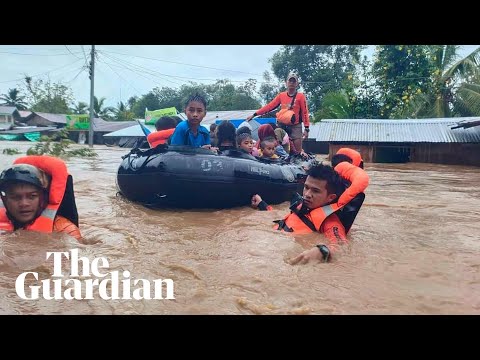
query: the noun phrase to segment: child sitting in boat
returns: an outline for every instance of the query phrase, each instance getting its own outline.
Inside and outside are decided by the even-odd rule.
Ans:
[[[167,116],[163,116],[157,120],[155,124],[156,132],[151,133],[147,136],[147,140],[151,148],[153,148],[161,144],[166,144],[168,140],[174,132],[177,124],[177,120],[172,117]]]
[[[237,135],[236,139],[238,148],[243,151],[249,154],[253,153],[252,152],[253,146],[253,140],[251,134],[248,132],[242,132],[244,133],[237,134]]]
[[[236,149],[236,130],[234,125],[228,120],[225,120],[220,123],[216,129],[216,135],[218,142],[218,147],[219,151],[223,151],[227,150]]]
[[[275,138],[271,137],[266,137],[268,138],[263,139],[260,144],[259,155],[261,158],[265,158],[273,160],[278,160],[279,156],[275,154],[275,151],[277,143]]]
[[[210,133],[208,129],[200,125],[201,122],[206,115],[206,110],[207,104],[205,98],[199,94],[193,94],[187,101],[185,107],[185,113],[188,119],[179,123],[176,128],[171,138],[171,145],[183,145],[195,147],[200,147],[210,149],[211,147]]]

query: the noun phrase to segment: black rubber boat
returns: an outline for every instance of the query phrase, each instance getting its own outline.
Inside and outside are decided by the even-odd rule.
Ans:
[[[137,202],[149,207],[204,208],[226,208],[249,205],[252,195],[259,193],[268,204],[277,204],[290,200],[294,192],[302,192],[306,174],[300,163],[291,164],[260,160],[238,150],[228,150],[219,156],[206,149],[176,146],[163,147],[159,146],[153,149],[133,149],[129,154],[125,155],[117,173],[117,186],[121,194],[131,201]]]

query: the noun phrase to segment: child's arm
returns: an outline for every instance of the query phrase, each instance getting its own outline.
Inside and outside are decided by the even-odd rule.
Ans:
[[[258,194],[256,194],[252,196],[251,203],[252,207],[257,208],[262,211],[270,211],[274,209],[264,201],[262,199]]]
[[[342,162],[335,167],[335,171],[343,178],[349,181],[351,184],[339,198],[337,204],[341,206],[346,204],[351,201],[354,197],[360,193],[364,192],[368,186],[369,182],[369,177],[367,173],[362,169],[347,162]]]

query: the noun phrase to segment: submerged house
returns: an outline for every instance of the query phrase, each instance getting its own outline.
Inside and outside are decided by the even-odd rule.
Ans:
[[[15,124],[15,121],[18,121],[21,117],[19,112],[16,107],[12,106],[8,106],[0,105],[0,130],[8,130],[12,128]]]
[[[328,144],[328,151],[330,158],[340,147],[351,147],[360,152],[365,162],[418,162],[480,166],[480,117],[472,117],[468,118],[442,118],[406,120],[350,119],[327,119],[311,126],[309,138],[321,146]]]

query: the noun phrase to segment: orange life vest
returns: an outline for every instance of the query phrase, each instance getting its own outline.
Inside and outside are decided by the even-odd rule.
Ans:
[[[363,161],[361,156],[360,153],[350,148],[340,148],[337,152],[336,154],[342,154],[347,156],[351,158],[349,159],[352,159],[352,164],[358,167],[359,167],[362,161]]]
[[[278,225],[274,225],[277,230],[281,230],[289,232],[294,232],[300,234],[305,234],[313,232],[313,231],[296,213],[292,212],[282,220],[278,221]],[[312,210],[304,215],[313,225],[318,232],[321,226],[325,220],[328,216],[342,208],[344,206],[340,206],[336,203],[334,203]],[[297,210],[300,210],[301,204],[297,206]]]
[[[61,160],[53,157],[45,156],[28,156],[19,158],[14,161],[14,164],[27,164],[35,166],[51,176],[52,178],[50,186],[49,199],[49,203],[36,220],[31,224],[24,228],[28,230],[49,233],[53,232],[54,226],[54,220],[59,207],[60,207],[65,192],[68,175],[68,172],[65,163]],[[0,208],[0,230],[14,231],[13,224],[7,216],[5,207],[2,202],[2,208]]]
[[[338,199],[337,203],[342,206],[347,204],[359,194],[364,192],[367,187],[369,183],[369,177],[367,173],[362,169],[345,161],[337,165],[334,169],[340,176],[350,182],[351,184],[343,193]]]
[[[165,144],[169,138],[174,132],[176,128],[171,128],[173,129],[162,130],[151,133],[147,136],[147,140],[152,148],[153,148],[160,144]]]

